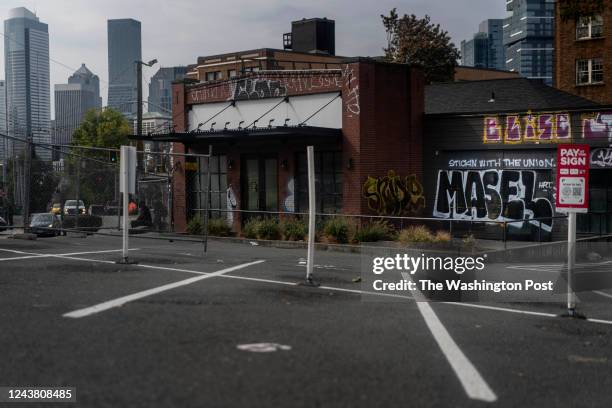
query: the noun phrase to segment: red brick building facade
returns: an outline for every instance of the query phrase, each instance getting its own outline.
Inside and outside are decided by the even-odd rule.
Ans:
[[[350,59],[337,69],[288,71],[271,71],[247,74],[233,79],[198,84],[188,80],[173,84],[174,152],[206,153],[212,145],[216,178],[211,185],[219,190],[221,199],[211,203],[211,208],[228,204],[223,199],[224,189],[231,189],[236,202],[235,210],[256,209],[289,213],[304,211],[304,154],[307,146],[311,144],[320,155],[317,159],[317,188],[321,191],[317,212],[340,212],[350,214],[417,215],[425,208],[422,184],[422,140],[424,109],[424,82],[421,70],[406,65],[382,63],[367,59]],[[192,195],[198,194],[189,173],[193,167],[183,159],[177,159],[173,184],[173,214],[175,231],[184,231],[188,220],[200,210]],[[236,215],[231,220],[236,230],[240,228],[241,217]]]
[[[558,5],[556,12],[555,77],[555,87],[564,91],[607,105],[612,104],[612,37],[612,7],[606,6],[603,13],[590,18],[584,18],[578,21],[562,21]]]

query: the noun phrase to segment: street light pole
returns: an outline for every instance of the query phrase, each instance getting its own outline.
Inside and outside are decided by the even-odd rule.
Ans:
[[[142,142],[140,138],[142,135],[143,106],[143,100],[142,77],[142,66],[145,65],[150,67],[157,63],[157,59],[153,59],[147,62],[139,61],[135,61],[137,74],[137,103],[136,134],[138,138],[137,141],[137,150],[142,152]],[[137,165],[140,166],[141,159],[139,156]]]

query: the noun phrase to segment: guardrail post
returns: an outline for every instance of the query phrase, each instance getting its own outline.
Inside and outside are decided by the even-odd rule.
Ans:
[[[542,222],[543,221],[539,220],[539,227],[538,231],[539,243],[543,242],[542,241],[541,230],[542,232]]]
[[[599,214],[599,235],[602,236],[602,226],[603,222],[602,218],[603,214]]]

